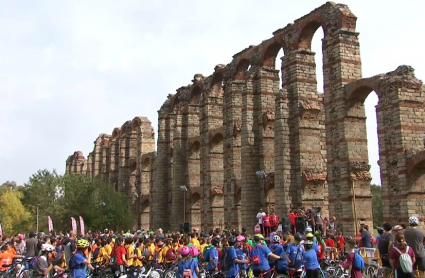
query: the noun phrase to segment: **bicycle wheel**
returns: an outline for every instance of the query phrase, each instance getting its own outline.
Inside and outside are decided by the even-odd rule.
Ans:
[[[161,276],[160,272],[159,272],[156,270],[152,270],[149,275],[149,278],[161,278]]]
[[[176,272],[172,270],[168,269],[170,270],[165,271],[163,275],[163,278],[176,278]]]

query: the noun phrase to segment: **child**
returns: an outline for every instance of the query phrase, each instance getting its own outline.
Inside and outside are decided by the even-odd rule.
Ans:
[[[351,274],[350,277],[353,278],[362,278],[362,272],[360,269],[356,269],[354,266],[355,250],[356,243],[355,240],[349,240],[347,243],[347,251],[349,252],[347,256],[347,259],[342,265],[344,269],[348,269],[350,274]]]
[[[413,250],[413,248],[411,248],[407,245],[405,240],[404,233],[402,232],[398,232],[395,236],[395,240],[397,244],[397,247],[394,246],[391,250],[389,255],[390,261],[391,266],[395,269],[397,278],[414,278],[415,274],[412,268],[412,272],[404,272],[401,267],[399,258],[403,254],[407,254],[411,257],[412,263],[413,265],[415,262],[415,254]]]
[[[317,256],[316,251],[312,248],[313,244],[312,240],[307,240],[304,244],[304,248],[303,255],[302,255],[306,273],[306,278],[319,278],[320,276],[320,267]]]

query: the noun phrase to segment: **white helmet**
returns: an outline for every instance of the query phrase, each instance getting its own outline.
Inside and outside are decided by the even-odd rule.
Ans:
[[[55,250],[54,246],[53,246],[50,244],[42,244],[41,249],[43,250],[41,251],[49,252],[53,252]]]
[[[419,219],[415,216],[411,216],[409,219],[409,224],[412,225],[418,225],[419,223]]]
[[[281,239],[280,238],[278,235],[274,235],[272,238],[272,242],[276,243],[280,242]]]
[[[307,227],[305,230],[306,233],[311,233],[312,232],[312,228],[311,227]]]

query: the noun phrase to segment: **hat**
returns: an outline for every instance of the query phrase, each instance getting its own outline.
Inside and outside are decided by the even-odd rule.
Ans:
[[[306,236],[306,238],[312,238],[315,236],[311,233],[307,233]]]

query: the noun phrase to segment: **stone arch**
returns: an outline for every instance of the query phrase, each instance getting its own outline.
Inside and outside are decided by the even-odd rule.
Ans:
[[[201,99],[202,91],[201,87],[197,85],[192,90],[190,96],[190,103],[193,104],[198,104],[199,106]]]
[[[266,211],[270,213],[275,211],[275,188],[274,183],[270,183],[267,187],[265,193],[265,202],[264,206],[266,210]]]
[[[200,159],[200,143],[199,141],[195,141],[191,144],[190,151],[190,158],[193,159]]]
[[[372,91],[375,91],[379,98],[381,98],[380,93],[379,86],[375,79],[373,78],[364,78],[346,85],[345,90],[345,95],[347,100],[352,101],[354,100],[359,101],[364,101]]]
[[[407,195],[407,200],[409,200],[408,211],[409,209],[409,216],[415,215],[421,219],[425,219],[425,166],[425,150],[422,149],[412,156],[407,158],[407,166],[406,170],[408,179],[407,189],[406,187]],[[424,226],[423,221],[420,221],[420,223]]]
[[[237,65],[235,70],[234,77],[235,80],[244,80],[244,75],[246,71],[247,71],[250,66],[250,61],[247,59],[241,59]]]
[[[224,76],[222,72],[217,72],[213,74],[211,81],[210,88],[214,91],[221,91],[223,86],[223,82]]]
[[[201,198],[200,194],[197,192],[193,192],[190,197],[190,209],[199,209],[200,211],[201,205],[201,201],[200,203]]]
[[[116,129],[115,127],[112,133],[112,137],[111,140],[116,140],[119,136],[120,138],[121,132],[120,128],[116,127]]]
[[[323,28],[324,35],[326,35],[326,33],[325,28],[324,28],[322,23],[314,20],[309,22],[305,25],[302,28],[299,36],[298,43],[298,49],[302,49],[311,50],[311,45],[313,37],[317,30],[321,27]]]
[[[214,135],[211,141],[211,153],[215,153],[222,154],[223,152],[223,142],[224,138],[222,134],[220,133],[218,133]]]
[[[141,121],[140,117],[136,117],[132,120],[131,124],[131,128],[133,132],[134,131],[140,128],[141,126]]]
[[[149,171],[150,167],[150,161],[149,157],[146,157],[143,162],[143,171]]]
[[[279,43],[275,41],[274,41],[267,46],[263,56],[262,62],[262,66],[270,67],[271,68],[275,68],[276,66],[275,64],[277,55],[282,48],[284,53],[285,53],[285,48]]]

